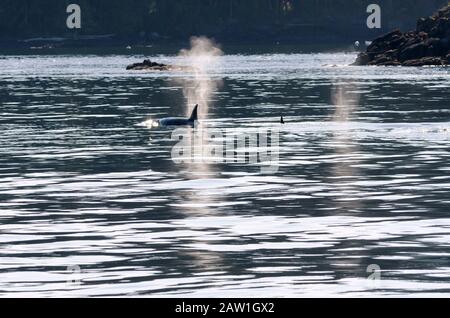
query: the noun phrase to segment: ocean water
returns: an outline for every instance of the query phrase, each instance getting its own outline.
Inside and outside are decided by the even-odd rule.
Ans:
[[[222,55],[215,64],[205,63],[201,76],[186,72],[126,72],[125,65],[141,60],[144,56],[112,55],[3,55],[0,59],[0,296],[78,297],[93,296],[239,297],[382,296],[450,296],[450,69],[439,68],[351,67],[355,53],[317,53],[313,54],[262,54]],[[172,158],[172,129],[144,127],[143,121],[188,113],[197,96],[200,100],[202,126],[239,135],[259,129],[279,131],[279,149],[274,172],[263,172],[259,164],[207,162],[177,164]],[[183,65],[187,59],[171,55],[154,55],[152,60]],[[279,124],[281,114],[287,124]]]

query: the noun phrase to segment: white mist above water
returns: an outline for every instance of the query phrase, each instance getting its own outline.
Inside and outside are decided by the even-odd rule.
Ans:
[[[220,57],[223,53],[219,46],[211,40],[205,37],[191,37],[190,49],[184,49],[180,51],[179,56],[186,58],[188,65],[192,68],[193,76],[187,78],[181,79],[183,87],[183,93],[187,102],[186,115],[190,115],[193,106],[199,103],[199,114],[200,118],[207,118],[210,103],[212,95],[216,92],[221,82],[220,80],[216,80],[211,77],[211,70],[217,70],[220,66]]]
[[[332,102],[335,107],[335,111],[333,117],[333,121],[338,122],[348,122],[351,118],[352,113],[355,111],[358,106],[360,101],[360,97],[359,93],[356,93],[357,87],[352,83],[345,81],[341,81],[341,82],[334,84],[332,88]]]

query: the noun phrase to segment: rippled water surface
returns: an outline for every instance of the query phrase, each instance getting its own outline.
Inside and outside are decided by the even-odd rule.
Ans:
[[[440,68],[379,68],[346,66],[354,59],[354,54],[279,54],[275,55],[228,55],[221,57],[220,66],[210,70],[213,89],[203,124],[216,128],[226,128],[239,134],[261,127],[280,129],[279,167],[277,173],[261,173],[260,166],[248,164],[175,164],[171,158],[171,130],[149,129],[138,125],[147,119],[186,113],[186,89],[196,84],[192,74],[126,72],[123,67],[144,57],[140,56],[1,56],[0,64],[0,296],[187,296],[240,297],[434,295],[450,295],[450,70]],[[184,64],[183,57],[157,56],[157,61]],[[278,124],[282,113],[287,124]]]

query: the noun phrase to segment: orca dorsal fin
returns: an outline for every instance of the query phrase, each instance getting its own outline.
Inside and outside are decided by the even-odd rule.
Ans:
[[[196,122],[194,121],[198,121],[198,103],[194,108],[189,119],[189,121]]]
[[[281,124],[285,124],[283,116],[281,116],[280,124],[281,122]]]

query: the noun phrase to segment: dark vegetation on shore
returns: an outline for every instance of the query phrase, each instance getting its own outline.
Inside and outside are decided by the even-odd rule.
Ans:
[[[420,18],[417,22],[417,26],[414,31],[404,32],[396,30],[374,40],[364,53],[359,54],[355,65],[407,66],[450,65],[450,4],[441,9],[429,18]]]
[[[403,30],[411,29],[414,22],[418,17],[428,15],[447,2],[443,0],[377,0],[382,9],[382,29],[368,29],[366,25],[367,14],[366,9],[373,0],[181,0],[45,0],[1,0],[0,11],[0,46],[41,47],[65,47],[80,46],[143,45],[157,43],[175,43],[187,41],[192,35],[205,35],[223,43],[250,44],[272,44],[339,43],[350,43],[372,39],[397,27]],[[66,26],[66,6],[71,3],[80,4],[82,11],[82,28],[78,30],[69,30]]]

